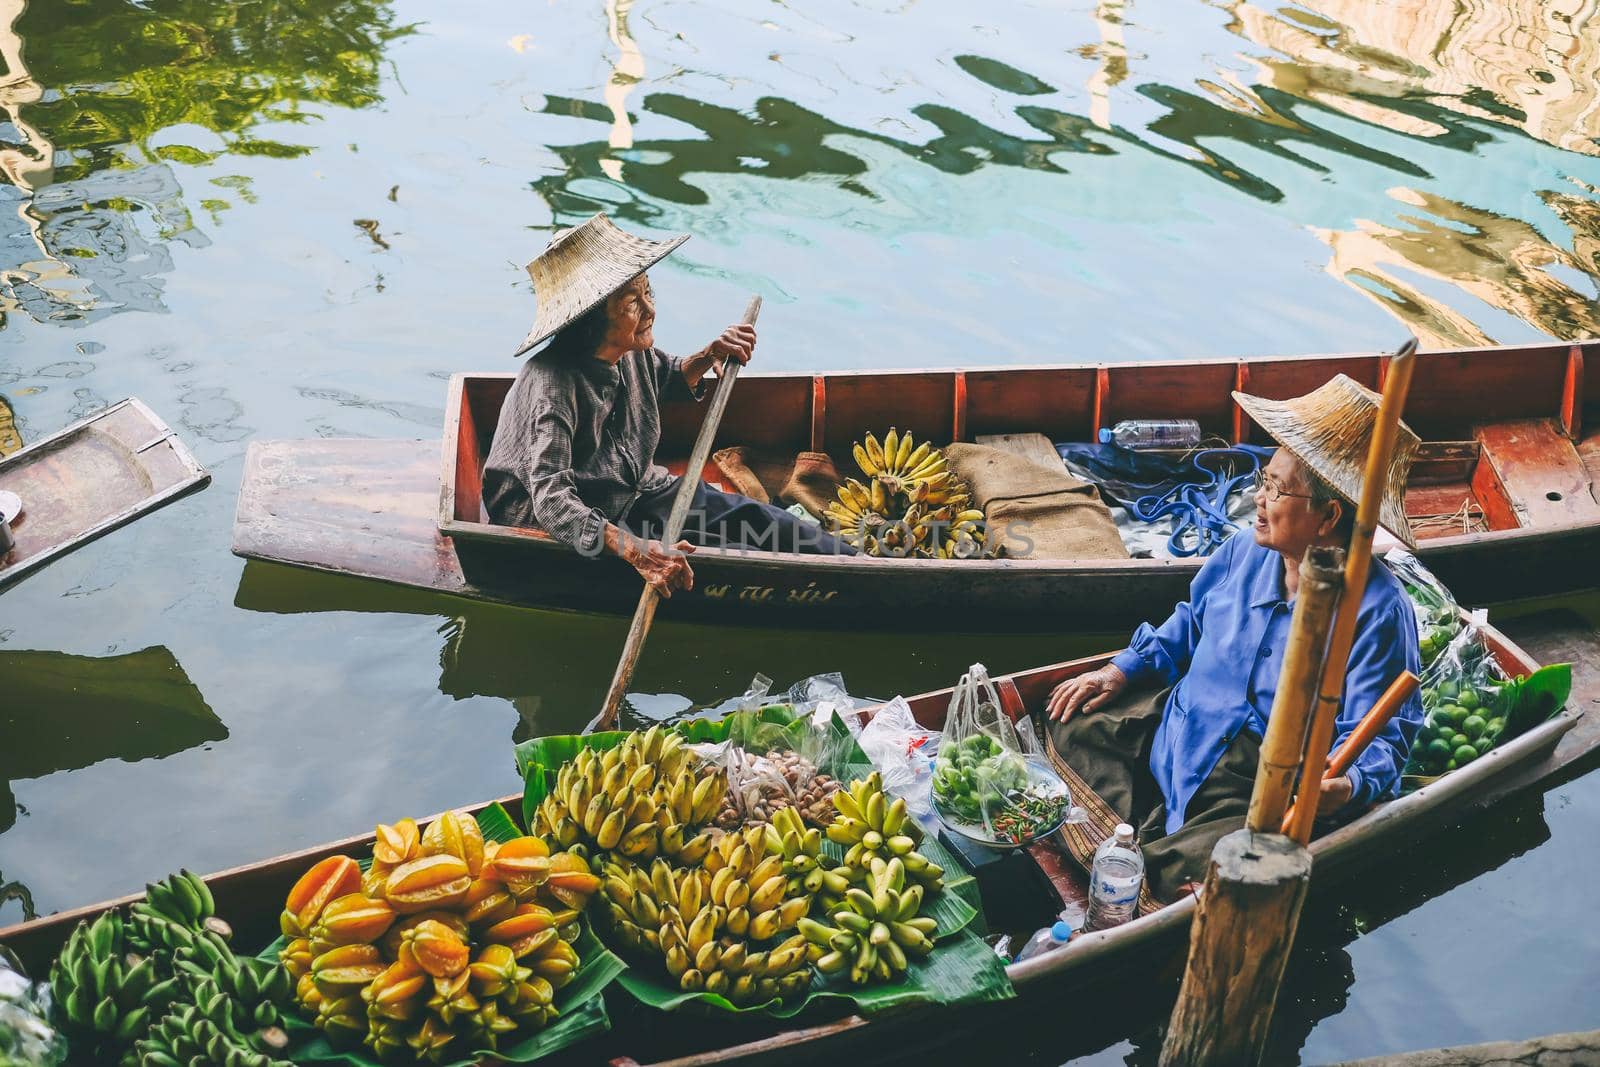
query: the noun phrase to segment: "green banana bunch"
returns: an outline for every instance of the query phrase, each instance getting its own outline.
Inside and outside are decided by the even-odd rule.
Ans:
[[[50,970],[51,989],[71,1028],[84,1036],[92,1035],[103,1053],[136,1039],[181,991],[179,981],[161,976],[154,958],[125,953],[125,929],[121,915],[115,910],[104,912],[92,922],[80,922]]]
[[[809,897],[782,898],[787,882],[780,857],[764,855],[763,827],[753,827],[743,834],[726,834],[722,842],[736,842],[712,852],[721,861],[715,872],[702,868],[675,868],[659,856],[647,871],[631,864],[611,863],[606,869],[602,892],[614,928],[625,945],[639,952],[662,957],[666,970],[685,991],[717,993],[740,1005],[784,999],[803,993],[810,983],[806,941],[795,935],[764,950],[758,945],[797,925],[811,903]],[[763,904],[776,899],[774,906],[752,914],[753,901],[764,886]],[[757,876],[763,879],[752,891]]]
[[[699,862],[710,848],[712,835],[699,829],[715,815],[727,786],[723,773],[700,773],[693,768],[694,757],[681,734],[655,726],[646,731],[629,733],[618,746],[601,752],[585,749],[558,770],[555,784],[537,809],[534,832],[575,851],[581,845],[603,853],[614,852],[628,860],[647,861],[660,854],[688,866]]]
[[[216,915],[214,898],[203,879],[189,871],[183,870],[157,882],[147,884],[145,899],[132,905],[129,910],[132,948],[147,953],[164,949],[174,950],[188,943],[178,931],[196,934],[208,932],[225,942],[232,938],[232,928]]]
[[[864,878],[864,873],[844,865],[836,865],[821,851],[822,832],[813,827],[806,827],[798,811],[790,806],[775,811],[764,832],[764,842],[768,855],[782,858],[782,871],[788,877],[787,890],[790,897],[812,895],[815,904],[821,904],[827,911],[838,906],[851,884]]]
[[[287,1035],[280,1029],[266,1029],[246,1038],[225,1021],[217,1020],[228,1011],[224,998],[220,993],[213,1003],[181,1005],[168,1012],[133,1048],[134,1062],[140,1067],[192,1067],[197,1064],[221,1067],[292,1067],[287,1062],[274,1057],[273,1053],[287,1046]]]
[[[288,973],[284,968],[251,958],[230,958],[219,962],[211,974],[194,979],[190,987],[194,1003],[209,1003],[220,994],[228,1008],[228,1021],[237,1031],[282,1026],[281,1008],[288,1006],[292,991]]]
[[[916,851],[922,836],[920,828],[908,816],[904,800],[890,797],[883,791],[881,775],[875,771],[866,779],[853,780],[849,787],[835,792],[832,799],[839,814],[826,830],[827,839],[847,848],[843,866],[864,872],[870,870],[874,859],[899,858],[907,875],[931,891],[942,890],[943,869]]]
[[[886,860],[873,858],[869,888],[853,887],[846,892],[845,905],[830,914],[833,926],[808,918],[799,923],[799,930],[815,951],[823,952],[815,961],[816,970],[827,976],[848,970],[850,983],[857,985],[890,980],[906,970],[912,957],[923,958],[931,952],[938,925],[933,918],[918,915],[923,899],[922,885],[905,886],[906,871],[900,856]]]

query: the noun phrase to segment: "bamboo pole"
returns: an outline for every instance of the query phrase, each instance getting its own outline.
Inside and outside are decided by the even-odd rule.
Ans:
[[[1403,670],[1351,733],[1344,744],[1330,758],[1322,780],[1330,780],[1346,773],[1372,741],[1386,726],[1400,706],[1415,690],[1419,683],[1418,675]],[[1294,820],[1295,807],[1292,803],[1281,824],[1280,832],[1288,835]]]
[[[1246,824],[1254,832],[1276,831],[1288,806],[1304,751],[1306,738],[1321,676],[1329,631],[1343,585],[1344,569],[1343,551],[1337,549],[1311,548],[1304,554],[1299,567],[1299,585],[1278,685],[1268,720]]]
[[[1416,342],[1412,340],[1391,360],[1371,438],[1354,529],[1346,558],[1343,596],[1335,622],[1325,662],[1316,707],[1308,732],[1300,782],[1310,783],[1306,791],[1320,790],[1344,685],[1357,618],[1369,574],[1373,540],[1387,478],[1414,367]],[[1318,805],[1313,802],[1297,805],[1289,835],[1302,844],[1309,842]]]
[[[715,392],[693,447],[689,461],[679,485],[661,542],[670,547],[679,540],[704,467],[709,460],[712,445],[740,369],[738,362],[730,359],[723,362]],[[614,728],[620,705],[633,674],[659,602],[659,594],[654,586],[646,584],[635,611],[620,659],[601,710],[585,729],[586,733]],[[754,325],[761,309],[762,297],[753,296],[741,322]]]

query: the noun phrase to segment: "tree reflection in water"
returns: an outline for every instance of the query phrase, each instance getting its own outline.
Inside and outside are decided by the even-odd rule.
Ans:
[[[171,163],[206,164],[229,155],[298,156],[310,149],[261,133],[269,125],[307,122],[324,106],[360,108],[379,102],[381,56],[388,42],[413,30],[396,24],[386,0],[326,0],[312,4],[258,0],[221,4],[195,0],[82,0],[26,6],[23,0],[0,0],[0,56],[7,68],[0,86],[0,114],[16,132],[16,142],[0,146],[0,167],[11,184],[0,193],[0,314],[22,312],[37,320],[80,324],[123,310],[163,311],[161,276],[172,270],[171,240],[198,248],[210,243],[194,222]],[[209,131],[202,144],[173,143],[162,133],[183,126]],[[222,192],[210,191],[209,205],[226,207]],[[49,48],[27,48],[27,41],[49,41]]]

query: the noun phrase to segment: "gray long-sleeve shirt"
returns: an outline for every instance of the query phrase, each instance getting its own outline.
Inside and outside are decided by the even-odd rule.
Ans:
[[[536,356],[524,364],[503,405],[482,479],[482,500],[491,522],[502,525],[537,527],[563,543],[593,556],[602,549],[605,523],[620,521],[640,493],[658,489],[673,477],[653,460],[660,436],[660,402],[670,399],[699,398],[704,388],[690,391],[681,369],[682,361],[654,349],[630,352],[613,367],[599,360]]]

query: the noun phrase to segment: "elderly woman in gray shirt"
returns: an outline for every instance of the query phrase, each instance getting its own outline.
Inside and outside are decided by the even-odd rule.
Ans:
[[[671,547],[660,542],[679,480],[653,461],[660,434],[659,404],[665,399],[702,396],[705,373],[729,359],[748,364],[757,339],[753,325],[733,325],[695,355],[674,359],[654,347],[655,304],[645,268],[671,252],[686,236],[656,243],[628,235],[600,215],[559,236],[529,267],[539,301],[538,319],[519,353],[553,335],[551,343],[523,366],[505,401],[483,474],[483,502],[490,519],[497,524],[536,527],[585,555],[614,554],[625,560],[664,596],[694,586],[688,556],[696,546],[763,548],[795,552],[851,553],[851,547],[780,508],[699,484],[681,540]]]

